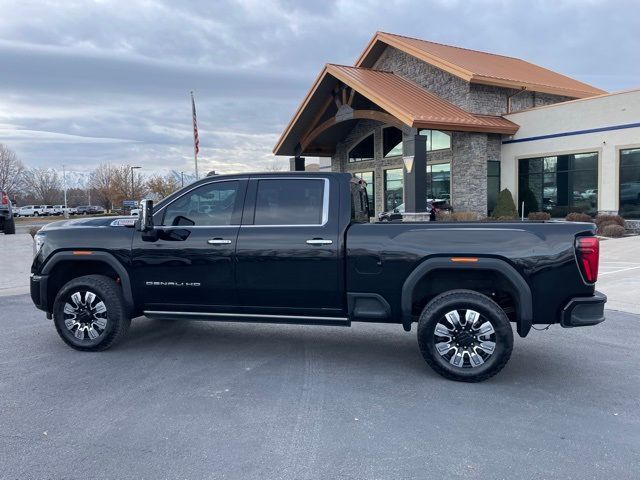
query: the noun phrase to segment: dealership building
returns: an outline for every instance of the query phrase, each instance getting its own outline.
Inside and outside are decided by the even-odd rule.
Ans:
[[[333,171],[350,172],[367,181],[372,212],[379,213],[404,204],[407,212],[422,212],[430,200],[448,200],[455,210],[490,214],[500,189],[508,188],[525,211],[545,211],[558,218],[572,211],[618,213],[628,219],[640,219],[640,90],[610,93],[520,59],[444,45],[378,31],[353,66],[326,64],[275,146],[274,154],[290,156],[292,170],[305,170],[305,157],[327,157]]]

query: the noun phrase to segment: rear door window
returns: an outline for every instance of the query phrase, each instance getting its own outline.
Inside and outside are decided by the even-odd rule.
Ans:
[[[257,186],[254,225],[321,225],[326,222],[325,203],[324,199],[326,194],[325,189],[327,188],[325,179],[260,179]]]

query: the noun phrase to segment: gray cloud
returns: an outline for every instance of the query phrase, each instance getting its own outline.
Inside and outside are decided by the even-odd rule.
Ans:
[[[274,161],[270,150],[324,62],[352,63],[377,29],[456,45],[520,57],[611,91],[640,86],[640,65],[635,60],[640,49],[638,4],[633,1],[564,0],[552,1],[463,0],[299,1],[291,0],[189,1],[16,2],[0,0],[0,141],[15,149],[27,165],[60,167],[63,163],[84,171],[103,161],[137,163],[147,169],[192,169],[192,153],[189,90],[195,89],[199,116],[203,168],[226,172],[261,169]]]

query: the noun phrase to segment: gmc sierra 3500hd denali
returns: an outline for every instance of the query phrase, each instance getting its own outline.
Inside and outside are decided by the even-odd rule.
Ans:
[[[567,328],[602,323],[606,297],[593,288],[597,278],[599,247],[592,223],[497,222],[493,223],[370,223],[365,185],[345,173],[274,173],[208,177],[181,189],[154,206],[148,199],[141,203],[140,218],[98,218],[55,222],[45,227],[35,237],[37,252],[32,266],[31,293],[34,304],[52,318],[60,337],[75,350],[104,350],[123,337],[133,317],[306,324],[349,326],[352,321],[400,323],[407,332],[417,322],[418,343],[424,359],[439,374],[458,381],[482,381],[501,371],[510,357],[513,345],[512,322],[520,336],[526,336],[533,325],[558,323]]]

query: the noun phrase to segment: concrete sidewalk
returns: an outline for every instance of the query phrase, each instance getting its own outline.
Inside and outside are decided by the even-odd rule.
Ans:
[[[640,314],[640,235],[618,239],[611,239],[601,240],[600,245],[601,249],[599,275],[596,288],[608,296],[607,308],[631,313]]]
[[[30,269],[33,257],[33,240],[30,234],[22,234],[8,235],[0,234],[0,296],[16,295],[29,293],[29,281]]]

